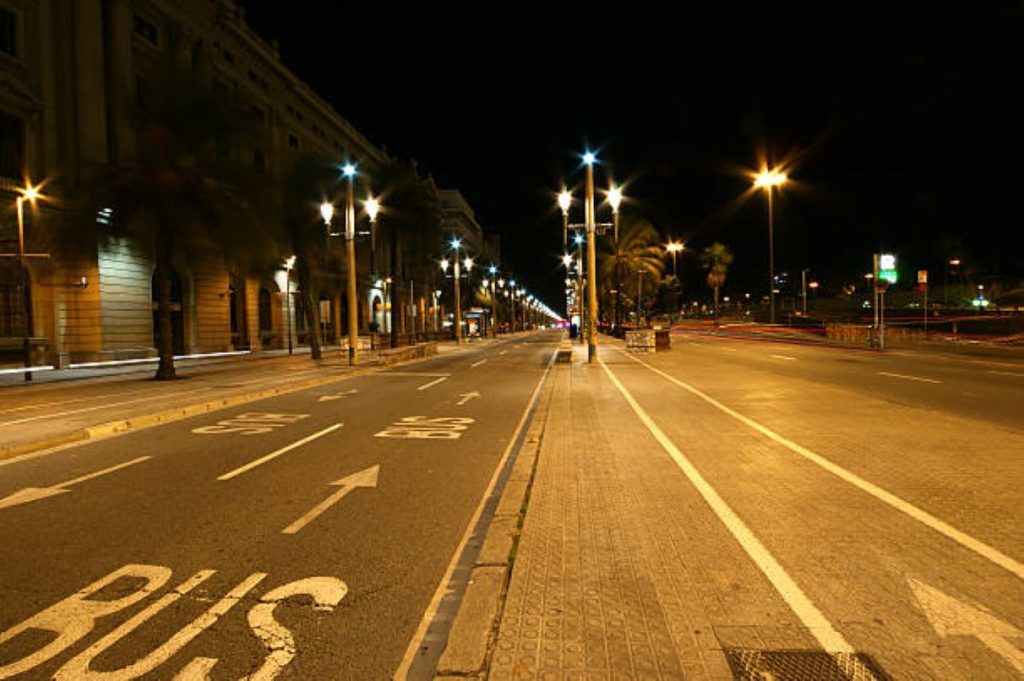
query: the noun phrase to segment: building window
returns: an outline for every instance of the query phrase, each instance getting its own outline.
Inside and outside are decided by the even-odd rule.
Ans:
[[[134,33],[141,38],[154,46],[159,46],[158,31],[157,26],[137,14],[133,18],[133,23]]]
[[[298,150],[300,148],[300,144],[299,139],[297,135],[293,133],[288,133],[288,145],[290,148]]]
[[[17,43],[17,15],[12,11],[8,9],[0,7],[0,52],[13,56],[18,56]]]
[[[24,147],[25,137],[24,122],[19,118],[0,111],[0,176],[21,180],[24,168]]]

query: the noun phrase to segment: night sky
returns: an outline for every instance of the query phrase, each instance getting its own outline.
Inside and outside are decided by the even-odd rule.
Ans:
[[[956,256],[979,277],[1024,277],[1024,203],[1024,70],[1022,66],[1024,15],[1021,3],[761,3],[737,1],[623,4],[616,14],[580,13],[581,4],[478,3],[476,11],[434,3],[310,3],[240,1],[251,26],[266,39],[279,39],[283,61],[372,141],[394,155],[414,158],[442,187],[462,190],[485,230],[502,234],[503,261],[556,310],[561,308],[561,222],[554,195],[564,181],[581,181],[578,154],[587,145],[600,150],[599,187],[609,172],[628,185],[624,219],[644,214],[665,234],[683,238],[695,251],[717,239],[737,254],[724,291],[767,293],[767,225],[763,194],[751,193],[745,172],[761,162],[787,163],[793,182],[776,201],[776,259],[778,271],[810,268],[829,294],[871,269],[871,253],[888,249],[898,254],[905,279],[926,266],[940,282],[943,263]],[[685,284],[698,285],[697,260],[692,252],[679,261]],[[582,204],[577,202],[573,221],[582,222]]]

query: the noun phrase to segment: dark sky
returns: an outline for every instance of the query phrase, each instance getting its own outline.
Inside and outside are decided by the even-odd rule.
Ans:
[[[556,309],[560,309],[560,220],[553,198],[562,181],[580,181],[577,153],[587,144],[600,149],[599,187],[608,173],[628,183],[624,219],[644,214],[665,234],[682,237],[696,250],[718,239],[737,254],[726,290],[766,292],[767,230],[763,195],[750,193],[743,172],[765,159],[790,163],[793,182],[776,201],[776,263],[779,271],[807,267],[831,289],[871,269],[871,253],[885,248],[898,254],[905,277],[925,266],[939,282],[944,261],[958,256],[981,276],[1024,277],[1024,230],[1020,229],[1024,186],[1023,12],[1019,2],[847,3],[719,2],[624,3],[614,15],[580,11],[581,4],[478,3],[476,10],[436,3],[293,3],[240,1],[253,28],[267,39],[279,39],[283,61],[374,142],[396,155],[415,158],[442,187],[463,190],[485,230],[502,234],[503,261]],[[693,253],[679,261],[693,286],[700,280]]]

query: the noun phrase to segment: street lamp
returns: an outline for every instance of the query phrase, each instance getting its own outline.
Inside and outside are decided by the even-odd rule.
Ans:
[[[492,329],[492,337],[495,338],[497,337],[498,324],[496,290],[497,267],[492,264],[488,269],[490,276],[490,282],[491,313],[492,319],[491,323]]]
[[[563,221],[563,252],[566,252],[567,248],[568,239],[567,235],[568,231],[568,216],[572,201],[571,195],[568,190],[563,188],[558,197],[558,202],[562,211]]]
[[[462,318],[460,285],[461,267],[465,266],[467,273],[472,270],[473,262],[473,258],[466,256],[460,262],[459,251],[462,244],[458,238],[452,238],[450,245],[454,253],[451,263],[446,257],[443,257],[440,263],[442,269],[446,274],[450,265],[453,265],[454,287],[455,317],[456,343],[461,343],[463,338],[462,329]]]
[[[27,199],[33,207],[41,195],[38,189],[27,182],[25,187],[20,190],[20,195],[16,197],[16,206],[18,233],[18,248],[17,252],[19,292],[22,298],[23,314],[23,358],[26,369],[32,366],[31,349],[31,301],[28,292],[29,281],[26,275],[25,260],[24,213],[24,203]],[[24,381],[32,381],[32,372],[25,370]]]
[[[596,261],[596,223],[595,219],[593,167],[596,161],[596,155],[589,151],[584,154],[583,160],[586,167],[586,203],[585,220],[587,235],[587,246],[588,260],[587,273],[588,309],[589,315],[588,324],[588,363],[593,364],[597,362],[597,317],[598,313],[597,290]]]
[[[764,189],[767,196],[768,222],[769,232],[769,283],[770,305],[770,323],[775,324],[775,288],[774,263],[773,216],[773,189],[782,185],[788,180],[784,171],[764,169],[754,177],[754,187]]]
[[[376,220],[380,210],[380,203],[376,198],[369,196],[364,202],[364,209],[370,221],[370,245],[371,249],[370,256],[370,273],[371,277],[376,276],[375,254],[376,246]]]
[[[343,175],[347,179],[346,189],[345,233],[347,257],[347,284],[348,293],[347,297],[348,343],[348,353],[349,365],[355,365],[358,340],[358,310],[356,277],[354,179],[357,171],[353,164],[349,163],[343,166]]]
[[[619,227],[620,223],[619,214],[619,209],[623,197],[621,188],[613,184],[610,188],[608,194],[608,201],[613,211],[613,229],[615,261],[615,305],[614,318],[616,326],[617,331],[621,324],[621,260],[619,246]]]
[[[673,267],[673,277],[678,279],[677,272],[677,254],[685,249],[685,244],[682,242],[668,242],[665,247],[672,257]]]
[[[288,339],[287,346],[289,355],[293,354],[292,330],[291,309],[291,294],[290,289],[291,273],[297,257],[293,255],[286,259],[284,264],[286,272],[286,294],[285,298],[286,320]]]

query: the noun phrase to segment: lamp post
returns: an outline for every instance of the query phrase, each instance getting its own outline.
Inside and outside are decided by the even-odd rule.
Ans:
[[[370,273],[371,279],[377,276],[375,260],[376,242],[376,222],[380,209],[380,202],[375,198],[371,196],[364,201],[364,207],[370,222]]]
[[[587,235],[587,253],[588,259],[587,268],[588,318],[587,322],[588,332],[588,363],[593,364],[598,361],[597,348],[597,317],[598,313],[597,290],[596,261],[596,229],[594,199],[594,189],[593,166],[596,161],[596,155],[589,151],[584,154],[583,160],[586,167],[586,203],[585,220]]]
[[[770,323],[774,324],[776,319],[775,308],[774,246],[773,229],[773,189],[784,184],[787,180],[786,174],[778,170],[769,170],[765,168],[755,176],[754,187],[764,189],[767,197],[769,240],[769,287],[770,309]]]
[[[511,332],[514,333],[516,329],[517,316],[515,310],[515,303],[517,291],[515,280],[509,280],[510,294],[511,328]]]
[[[287,346],[289,355],[293,355],[292,329],[291,312],[291,294],[290,290],[291,272],[295,265],[296,257],[297,256],[293,255],[285,260],[286,280],[286,290],[285,303],[286,315],[287,337]]]
[[[347,180],[346,188],[345,234],[347,257],[347,313],[348,335],[348,357],[349,365],[355,365],[358,340],[358,313],[355,244],[355,227],[354,180],[356,170],[354,164],[346,164],[343,168],[343,174]]]
[[[38,189],[28,184],[16,199],[16,205],[18,232],[18,252],[17,250],[19,292],[22,298],[23,314],[23,358],[26,369],[32,366],[31,355],[31,304],[28,289],[29,282],[26,275],[25,260],[24,215],[24,203],[27,199],[33,206],[40,195]],[[25,370],[24,377],[25,382],[32,381],[32,372]]]
[[[622,199],[622,190],[617,186],[612,184],[608,194],[608,200],[613,212],[613,232],[615,259],[615,287],[616,285],[614,318],[617,331],[621,323],[621,261],[619,247],[619,227],[620,223],[619,214],[619,209]]]
[[[684,250],[685,244],[681,242],[670,242],[666,244],[666,250],[672,255],[673,269],[673,277],[678,279],[677,270],[677,253]]]
[[[563,253],[567,253],[568,237],[568,220],[569,210],[571,206],[572,199],[570,194],[567,189],[563,188],[558,197],[558,202],[562,211],[563,223]]]
[[[490,280],[490,290],[492,322],[492,337],[495,338],[497,337],[498,322],[496,292],[496,285],[497,267],[493,265],[489,266]]]
[[[450,244],[454,252],[454,256],[452,261],[454,281],[455,322],[456,336],[456,342],[461,344],[463,339],[462,326],[461,294],[460,287],[461,265],[465,266],[467,273],[472,270],[473,260],[471,257],[465,257],[460,259],[459,250],[461,247],[461,241],[457,238],[453,238]],[[441,263],[442,270],[446,273],[450,264],[447,258],[442,258]]]

